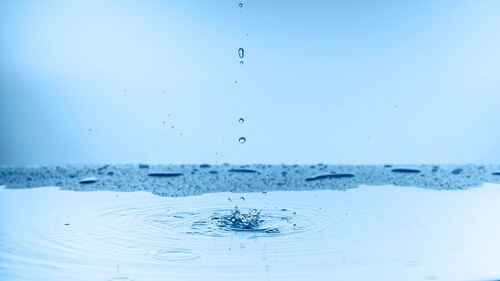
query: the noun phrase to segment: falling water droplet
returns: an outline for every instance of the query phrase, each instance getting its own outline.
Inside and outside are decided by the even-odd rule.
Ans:
[[[239,123],[242,124],[243,124],[245,120],[243,119],[245,118],[239,118]]]
[[[245,201],[245,197],[241,196],[240,199],[241,201]]]
[[[244,49],[243,48],[239,48],[238,52],[239,56],[239,58],[243,58],[244,56]]]
[[[243,7],[243,3],[239,3],[238,5],[239,7]]]
[[[246,142],[246,138],[244,137],[240,137],[239,140],[240,143],[242,144]]]

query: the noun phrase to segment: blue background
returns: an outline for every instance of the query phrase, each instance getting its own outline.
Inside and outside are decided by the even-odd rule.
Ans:
[[[152,163],[368,163],[499,163],[500,149],[500,1],[361,1],[243,1],[243,7],[238,7],[239,1],[32,1],[0,1],[0,164],[125,163],[147,162]],[[237,49],[245,48],[244,64],[240,66]],[[248,139],[243,145],[237,141],[242,135]],[[245,123],[239,124],[239,117],[245,118]]]

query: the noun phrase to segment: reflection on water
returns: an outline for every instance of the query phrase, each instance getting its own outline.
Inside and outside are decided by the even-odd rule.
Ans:
[[[158,197],[146,192],[73,192],[47,188],[16,190],[0,189],[0,280],[235,280],[442,280],[490,280],[500,277],[500,244],[497,239],[500,235],[500,185],[489,184],[481,188],[462,191],[440,191],[388,186],[377,187],[367,186],[347,191],[286,191],[263,193],[219,193],[179,198]]]

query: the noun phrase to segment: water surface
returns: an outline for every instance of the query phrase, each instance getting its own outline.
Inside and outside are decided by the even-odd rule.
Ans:
[[[176,198],[161,197],[145,192],[119,192],[103,191],[85,192],[63,191],[53,188],[21,189],[0,189],[0,280],[254,280],[490,280],[500,277],[500,206],[500,185],[486,183],[485,187],[466,190],[440,191],[406,187],[384,186],[364,186],[346,191],[280,191],[264,193],[216,193]],[[221,223],[222,218],[232,215],[237,204],[242,214],[248,215],[254,209],[260,212],[259,223],[255,229],[233,229]]]

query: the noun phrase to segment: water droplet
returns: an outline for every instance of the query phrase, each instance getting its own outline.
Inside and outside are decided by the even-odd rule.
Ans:
[[[242,144],[246,142],[246,138],[244,137],[240,137],[239,140],[240,143]]]
[[[293,215],[296,215],[296,212],[293,212]]]
[[[245,197],[241,196],[240,199],[241,201],[245,201]]]
[[[245,120],[243,119],[245,118],[239,118],[239,123],[242,124],[243,124]]]
[[[244,56],[244,49],[243,48],[239,48],[238,50],[239,58],[243,58]]]
[[[240,64],[243,65],[245,63],[242,61],[240,61]]]
[[[232,199],[230,198],[226,199],[230,202],[232,202]]]
[[[243,7],[243,3],[239,3],[238,5],[240,8]]]
[[[266,179],[269,179],[271,177],[268,175],[266,175]]]

